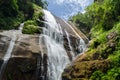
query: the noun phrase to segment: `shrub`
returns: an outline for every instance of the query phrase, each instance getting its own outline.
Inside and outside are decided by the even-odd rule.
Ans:
[[[42,19],[44,15],[41,7],[34,4],[33,3],[34,12],[33,16],[33,20],[40,19]]]
[[[41,30],[37,25],[35,21],[29,20],[25,22],[24,25],[22,32],[22,33],[27,34],[31,34],[40,33],[41,31]]]
[[[24,26],[22,32],[22,33],[26,34],[30,34],[39,33],[40,32],[38,26],[30,25],[26,26]]]
[[[90,78],[90,80],[102,80],[102,76],[105,75],[100,71],[95,71]]]
[[[29,20],[25,22],[24,25],[25,26],[32,25],[37,26],[36,22],[32,20]]]

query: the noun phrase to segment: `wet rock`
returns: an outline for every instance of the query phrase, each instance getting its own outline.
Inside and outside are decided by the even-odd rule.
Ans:
[[[11,31],[16,31],[16,39],[14,47],[12,52],[11,57],[8,62],[7,66],[5,68],[5,72],[4,70],[2,80],[42,80],[44,75],[44,79],[47,80],[47,69],[48,64],[47,60],[48,60],[47,52],[48,54],[47,49],[44,43],[45,43],[43,39],[43,44],[39,44],[39,38],[40,34],[30,35],[19,33],[21,32],[17,30],[13,30]],[[79,51],[79,38],[74,32],[72,29],[70,29],[69,25],[64,22],[65,21],[60,20],[62,28],[62,30],[66,29],[68,32],[70,36],[70,38],[69,36],[71,42],[70,43],[72,47],[73,50],[70,49],[67,38],[64,34],[64,45],[65,49],[68,54],[70,60],[72,60],[71,50],[72,51],[73,51],[76,56],[78,54],[82,51]],[[4,35],[0,36],[0,58],[2,59],[7,50],[11,39],[13,35],[12,35],[10,31],[10,33],[6,32]],[[4,60],[0,60],[0,64],[2,65],[3,61]],[[11,35],[8,37],[6,37],[6,35]],[[41,23],[37,25],[40,25],[44,23]],[[45,51],[41,51],[41,47],[43,50]],[[79,69],[75,69],[76,72]],[[39,23],[39,22],[40,21],[36,22]],[[74,76],[76,75],[71,75]],[[42,29],[41,27],[40,29]],[[82,76],[84,76],[83,74]],[[67,78],[65,79],[67,80]]]
[[[0,34],[0,56],[1,60],[2,58],[5,54],[9,45],[9,43],[11,39],[11,38],[8,37]]]
[[[3,59],[0,59],[0,69],[3,63]]]
[[[36,67],[37,69],[36,63],[37,63],[35,58],[28,58],[20,57],[22,58],[18,57],[15,57],[10,59],[4,72],[4,74],[2,80],[37,80],[36,71]]]
[[[109,40],[113,40],[117,38],[117,36],[119,36],[118,32],[115,31],[111,32],[111,33],[107,35],[107,39]]]
[[[112,31],[114,32],[109,33],[106,38],[107,38],[108,42],[107,41],[107,46],[113,50],[111,51],[114,51],[116,46],[116,42],[119,38],[120,40],[120,34],[116,31]]]
[[[21,38],[16,40],[16,45],[15,43],[14,48],[12,54],[13,57],[17,56],[18,57],[31,57],[35,54],[40,54],[41,53],[40,49],[39,40],[39,36],[37,35],[23,35]]]
[[[16,39],[15,43],[12,53],[11,57],[9,61],[3,74],[3,76],[2,80],[40,80],[40,76],[41,74],[45,76],[47,76],[47,54],[41,54],[39,42],[39,35],[28,35],[22,34],[22,36],[18,36],[17,41]],[[1,59],[1,65],[3,61]],[[42,68],[43,66],[44,68],[44,69]]]
[[[71,35],[70,37],[71,43],[72,48],[73,47],[74,52],[75,52],[78,46],[78,38],[74,37],[76,36]]]
[[[63,36],[64,42],[64,47],[67,52],[68,55],[70,60],[72,60],[72,57],[71,52],[73,52],[75,56],[79,54],[80,53],[81,53],[79,46],[79,38],[75,36],[71,35],[69,35],[70,43],[68,41],[67,36],[65,35]],[[72,49],[71,50],[69,44],[71,45]]]

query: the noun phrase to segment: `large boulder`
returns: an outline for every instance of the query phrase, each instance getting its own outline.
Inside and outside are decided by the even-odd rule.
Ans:
[[[35,80],[39,79],[38,75],[42,74],[41,71],[42,68],[41,67],[43,63],[44,69],[44,73],[45,71],[44,75],[46,75],[47,71],[47,56],[46,54],[42,54],[44,56],[41,56],[41,53],[40,47],[41,45],[39,43],[39,35],[33,35],[21,34],[18,32],[20,31],[16,32],[16,34],[13,34],[17,37],[16,38],[13,50],[12,49],[11,57],[8,62],[7,65],[6,67],[5,65],[5,69],[2,73],[2,80]],[[3,59],[8,49],[9,44],[10,46],[10,42],[12,38],[13,37],[11,37],[13,31],[9,31],[7,32],[8,31],[1,33],[0,38],[0,59],[1,57],[0,64],[2,67],[3,63]],[[11,34],[9,34],[10,32]]]

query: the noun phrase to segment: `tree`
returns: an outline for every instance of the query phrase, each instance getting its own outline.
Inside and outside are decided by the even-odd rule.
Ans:
[[[48,5],[46,0],[31,0],[31,1],[40,6],[43,8],[47,8],[47,4]]]
[[[5,16],[16,16],[18,13],[18,9],[17,0],[0,0],[0,9],[1,13]]]

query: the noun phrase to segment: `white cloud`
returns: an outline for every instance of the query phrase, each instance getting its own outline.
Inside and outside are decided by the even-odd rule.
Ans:
[[[84,5],[88,5],[89,3],[90,2],[94,0],[55,0],[54,2],[58,4],[69,3],[75,3],[82,4],[84,7]]]
[[[64,4],[70,4],[70,5],[74,3],[75,4],[77,5],[74,5],[74,8],[82,7],[83,11],[84,10],[86,6],[90,5],[91,2],[93,2],[93,0],[55,0],[55,3],[59,5]]]
[[[85,12],[84,8],[85,10],[86,6],[91,5],[89,4],[93,3],[93,0],[53,0],[53,3],[52,0],[48,0],[48,2],[50,2],[54,4],[49,6],[54,9],[50,9],[53,10],[56,14],[57,12],[57,15],[62,17],[63,18],[67,19],[68,17],[73,15],[79,12],[85,13],[83,12]]]
[[[60,4],[61,4],[65,1],[63,0],[55,0],[55,3]]]

